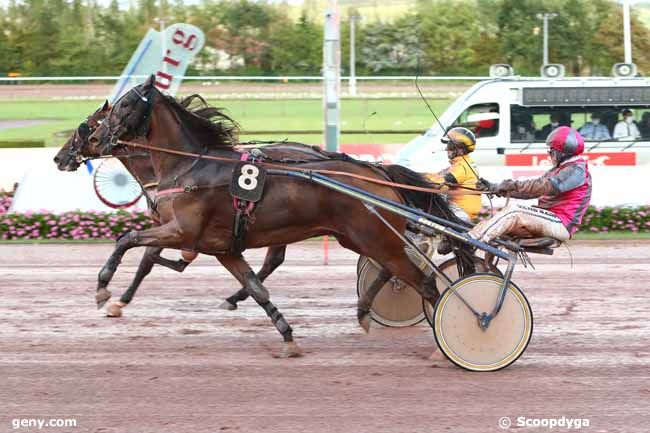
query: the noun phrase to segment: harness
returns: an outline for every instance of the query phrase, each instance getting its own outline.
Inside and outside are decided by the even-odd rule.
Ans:
[[[255,201],[248,200],[241,198],[239,194],[233,192],[231,187],[231,193],[233,196],[233,205],[235,213],[233,224],[233,240],[230,252],[236,254],[241,254],[245,249],[245,238],[249,221],[252,225],[255,221],[253,214],[255,207]],[[247,151],[240,156],[240,161],[245,162],[250,161],[254,162],[256,158],[250,158],[251,156]],[[237,174],[236,168],[233,172],[233,177]]]

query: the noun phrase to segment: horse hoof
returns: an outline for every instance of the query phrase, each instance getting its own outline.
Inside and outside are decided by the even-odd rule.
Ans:
[[[237,310],[237,305],[229,302],[230,301],[225,300],[219,307],[220,309],[232,311],[235,310]]]
[[[369,313],[364,314],[358,318],[359,325],[362,327],[365,332],[365,333],[369,333],[370,329],[371,320],[370,315]]]
[[[428,358],[429,361],[437,362],[442,361],[447,361],[447,359],[445,355],[439,350],[435,350]]]
[[[95,296],[96,301],[98,309],[102,308],[109,299],[111,298],[112,294],[111,292],[104,288],[103,288],[99,290],[98,290]]]
[[[121,302],[116,302],[111,304],[107,307],[106,314],[107,317],[118,318],[122,316],[122,308],[126,306],[126,304]]]
[[[302,357],[303,353],[299,346],[294,342],[292,341],[286,343],[281,354],[280,355],[281,358],[291,358]]]
[[[192,262],[198,255],[198,253],[191,251],[181,250],[181,255],[183,260],[187,262]]]

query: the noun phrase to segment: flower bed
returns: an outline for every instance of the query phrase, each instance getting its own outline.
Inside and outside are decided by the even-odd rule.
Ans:
[[[69,212],[61,214],[57,214],[46,212],[6,213],[11,203],[12,193],[0,192],[0,240],[19,240],[48,239],[71,240],[103,239],[108,240],[115,239],[125,233],[135,230],[142,230],[151,226],[150,220],[147,214],[143,212],[128,212],[124,211],[112,212]]]
[[[127,232],[149,228],[151,224],[147,214],[141,212],[133,213],[121,211],[116,213],[90,212],[69,212],[61,214],[41,213],[28,213],[6,214],[0,217],[0,239],[4,240],[21,239],[49,239],[72,240],[103,239],[115,239]]]
[[[55,214],[46,212],[8,213],[13,193],[0,191],[0,240],[61,239],[59,240],[115,239],[128,231],[147,229],[152,225],[147,214],[143,212],[69,212],[62,214]],[[585,215],[581,228],[581,232],[650,232],[650,206],[632,208],[600,208],[590,207]],[[479,217],[484,218],[490,215],[489,209],[484,209]]]
[[[8,212],[9,209],[11,205],[13,194],[14,193],[6,192],[0,189],[0,216],[1,216]]]

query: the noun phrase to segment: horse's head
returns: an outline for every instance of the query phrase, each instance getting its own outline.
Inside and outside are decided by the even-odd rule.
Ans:
[[[85,159],[91,159],[100,155],[91,148],[88,142],[90,136],[99,126],[106,117],[110,109],[110,104],[106,100],[103,105],[92,114],[83,122],[78,127],[62,147],[54,158],[54,162],[57,164],[57,168],[62,171],[75,171]]]
[[[146,136],[148,132],[155,93],[154,86],[155,77],[153,75],[142,84],[134,87],[122,96],[112,107],[105,120],[90,136],[88,140],[90,147],[98,150],[101,155],[112,155],[119,146],[118,140],[130,140],[136,137]]]

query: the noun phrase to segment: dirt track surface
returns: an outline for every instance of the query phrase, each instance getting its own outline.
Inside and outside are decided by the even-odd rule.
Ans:
[[[566,249],[559,249],[554,257],[534,256],[537,270],[518,269],[514,280],[529,297],[535,317],[534,335],[525,354],[509,368],[495,373],[469,373],[445,363],[426,360],[435,345],[430,328],[422,324],[405,330],[374,327],[366,336],[355,322],[355,255],[335,246],[330,252],[330,266],[323,267],[320,242],[289,246],[286,263],[267,281],[273,300],[294,327],[294,334],[307,356],[297,359],[278,359],[272,356],[280,351],[281,339],[259,307],[247,300],[233,313],[216,308],[238,285],[211,257],[202,257],[181,275],[157,267],[120,320],[104,318],[95,308],[93,294],[97,273],[111,249],[111,245],[0,245],[0,368],[3,380],[0,390],[0,432],[55,432],[186,433],[217,432],[455,432],[472,433],[502,431],[496,424],[501,417],[554,418],[589,418],[588,432],[647,432],[650,424],[650,348],[647,341],[650,330],[649,242],[572,242],[573,269]],[[21,418],[76,418],[77,428],[12,429],[11,420]],[[124,289],[135,271],[140,251],[129,252],[110,287],[116,296]],[[256,269],[262,262],[263,250],[246,253]],[[515,431],[566,431],[561,428],[521,427]]]

